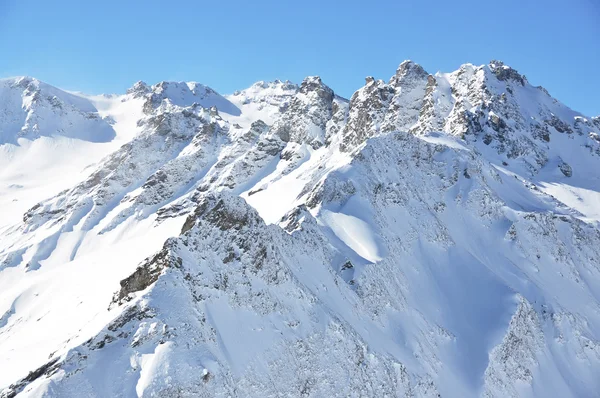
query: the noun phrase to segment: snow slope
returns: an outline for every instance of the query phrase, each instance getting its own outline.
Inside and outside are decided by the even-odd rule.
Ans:
[[[13,115],[18,99],[30,96],[29,86],[41,87],[111,128],[111,139],[89,140],[91,130],[54,134],[50,127],[0,145],[6,170],[0,177],[3,220],[0,259],[0,397],[162,396],[379,396],[592,397],[600,390],[600,174],[600,124],[569,109],[499,60],[483,66],[464,65],[456,72],[431,75],[415,62],[404,61],[388,82],[369,77],[349,101],[339,97],[317,77],[307,77],[299,86],[288,82],[261,82],[226,97],[199,83],[136,83],[125,95],[92,97],[65,93],[40,83],[2,83],[12,89],[7,114]],[[26,118],[33,120],[46,111],[33,107]],[[65,123],[58,114],[44,127]]]

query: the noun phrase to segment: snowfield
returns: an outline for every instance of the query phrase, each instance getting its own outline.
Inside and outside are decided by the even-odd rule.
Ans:
[[[279,81],[258,83],[226,97],[199,83],[163,82],[150,86],[140,81],[123,95],[90,96],[66,92],[31,78],[0,79],[0,397],[155,397],[595,397],[600,388],[600,120],[571,110],[499,60],[478,67],[467,63],[454,72],[430,74],[413,61],[404,61],[388,82],[371,78],[349,100],[339,97],[317,77],[308,77],[299,85]]]

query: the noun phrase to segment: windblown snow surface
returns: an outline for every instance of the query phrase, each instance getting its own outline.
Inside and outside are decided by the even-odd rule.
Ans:
[[[600,121],[571,110],[501,61],[479,66],[467,64],[454,72],[431,75],[415,62],[404,61],[388,82],[371,78],[349,100],[339,97],[317,77],[308,77],[299,85],[281,81],[261,82],[226,97],[199,83],[164,82],[151,86],[139,81],[124,95],[89,96],[66,92],[31,78],[0,79],[0,397],[598,397],[600,387]]]

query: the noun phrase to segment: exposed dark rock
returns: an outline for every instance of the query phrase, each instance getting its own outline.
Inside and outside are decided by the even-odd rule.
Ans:
[[[11,385],[0,393],[0,398],[13,398],[17,396],[25,387],[39,378],[43,376],[50,376],[56,372],[60,366],[59,359],[58,357],[43,365],[37,369],[31,372],[25,377],[16,383]]]
[[[181,259],[173,257],[169,246],[172,242],[168,240],[161,251],[152,257],[145,260],[146,261],[135,270],[131,275],[120,282],[121,288],[113,299],[113,303],[121,303],[127,300],[130,294],[139,291],[143,290],[158,280],[158,278],[164,269],[168,267],[177,267],[181,266]]]
[[[380,81],[369,80],[367,84],[353,95],[349,105],[349,112],[348,121],[342,132],[343,137],[340,149],[343,151],[350,151],[362,143],[367,139],[378,134],[377,124],[383,120],[385,116],[385,111],[388,107],[395,93],[394,88]]]
[[[240,229],[247,224],[248,220],[246,212],[237,212],[227,206],[223,200],[219,200],[219,202],[211,209],[204,214],[205,219],[217,226],[222,230],[235,229]]]
[[[563,133],[572,134],[573,132],[572,128],[566,123],[554,115],[552,115],[551,119],[547,120],[546,121],[547,124],[553,127],[560,133]]]
[[[145,183],[142,187],[144,188],[148,188],[167,181],[167,175],[164,171],[160,170],[159,169],[156,173],[149,177]]]
[[[124,326],[128,323],[133,320],[141,320],[154,317],[154,314],[147,308],[143,309],[137,306],[135,306],[126,308],[124,312],[107,327],[108,331],[115,332]]]
[[[571,177],[572,175],[572,169],[570,165],[565,162],[561,160],[558,166],[561,172],[567,177]]]
[[[550,133],[549,133],[547,125],[539,126],[541,125],[536,125],[532,127],[533,133],[533,137],[542,140],[546,142],[550,142]]]
[[[333,112],[333,101],[335,97],[333,90],[324,84],[318,76],[307,77],[302,83],[297,94],[292,98],[280,119],[274,124],[273,129],[275,133],[282,141],[287,142],[305,143],[309,144],[315,149],[322,146],[325,141],[325,133],[327,122],[332,118]]]
[[[539,86],[535,87],[544,93],[548,96],[550,97],[550,94],[547,89],[541,86]]]
[[[511,80],[517,82],[524,87],[526,79],[514,69],[506,65],[501,61],[496,60],[492,60],[490,63],[490,68],[499,81],[507,81]]]
[[[493,114],[491,115],[490,116],[490,123],[493,129],[497,132],[502,132],[507,126],[505,121],[497,115]]]

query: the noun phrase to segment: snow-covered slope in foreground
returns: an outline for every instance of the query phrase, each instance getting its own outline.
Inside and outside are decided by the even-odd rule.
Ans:
[[[73,103],[89,103],[115,133],[106,143],[65,134],[76,145],[98,156],[91,166],[64,181],[60,192],[38,178],[35,164],[4,180],[6,198],[17,183],[45,193],[3,225],[0,258],[0,396],[92,397],[335,396],[593,397],[600,389],[600,121],[574,112],[498,60],[482,66],[464,65],[457,72],[431,75],[413,62],[403,62],[389,82],[369,78],[349,101],[339,97],[317,77],[306,78],[299,87],[288,82],[261,82],[225,98],[199,83],[137,83],[123,96],[88,97],[71,94]],[[43,139],[55,144],[61,138],[46,130],[24,141],[6,142],[1,148],[30,156]],[[85,162],[72,155],[57,162],[63,171],[71,162],[79,171]]]

